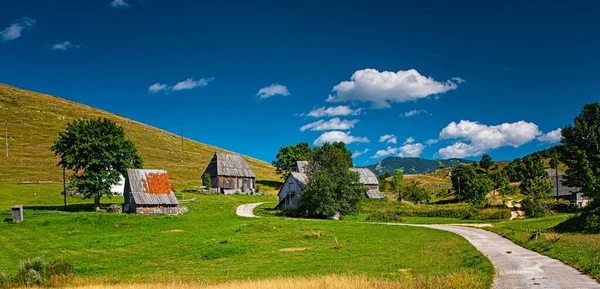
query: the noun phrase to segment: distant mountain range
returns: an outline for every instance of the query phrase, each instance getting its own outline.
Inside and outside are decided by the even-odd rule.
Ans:
[[[434,172],[442,166],[449,167],[454,167],[463,164],[468,164],[476,162],[471,160],[459,159],[429,160],[420,158],[406,157],[389,157],[367,167],[377,175],[379,175],[388,172],[392,175],[395,169],[402,169],[405,174],[422,174]]]

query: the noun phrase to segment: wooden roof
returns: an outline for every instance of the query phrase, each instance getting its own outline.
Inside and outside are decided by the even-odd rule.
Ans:
[[[378,180],[374,173],[370,170],[367,168],[350,168],[350,170],[359,174],[360,178],[360,182],[361,184],[370,185],[379,185]]]
[[[296,179],[298,183],[304,186],[308,183],[308,178],[306,174],[302,173],[295,172],[291,172],[291,174],[290,176]]]
[[[172,190],[172,187],[167,172],[163,170],[130,169],[129,169],[127,171],[127,178],[125,186],[125,191],[131,192],[136,204],[143,205],[177,205],[178,202]]]
[[[256,178],[256,176],[244,159],[242,155],[238,154],[231,154],[227,153],[217,152],[213,157],[206,170],[211,176],[224,176],[237,177]]]
[[[297,172],[302,173],[307,173],[308,161],[297,161],[296,165],[297,169]]]

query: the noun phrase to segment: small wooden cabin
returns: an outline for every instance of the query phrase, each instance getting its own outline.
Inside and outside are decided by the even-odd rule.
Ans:
[[[575,187],[569,187],[563,184],[567,177],[563,174],[556,175],[556,172],[552,169],[548,169],[546,170],[551,180],[553,188],[551,193],[548,195],[550,196],[569,201],[571,207],[578,208],[582,208],[587,206],[590,202],[590,198],[586,196],[583,192],[581,188]]]
[[[302,191],[308,182],[308,178],[306,174],[297,172],[291,172],[278,194],[279,199],[279,203],[277,206],[278,209],[293,209],[298,208],[301,201],[302,196],[301,195]]]
[[[238,192],[244,192],[253,191],[256,186],[256,176],[244,159],[242,155],[217,152],[215,154],[204,172],[210,175],[211,179],[211,186],[218,189],[225,194],[232,194]]]
[[[143,214],[178,214],[179,210],[179,203],[174,194],[167,172],[162,170],[128,169],[124,189],[124,212]]]
[[[367,187],[368,191],[366,193],[366,197],[374,199],[380,199],[384,196],[380,193],[378,180],[374,173],[370,169],[366,168],[350,168],[350,170],[359,174],[360,179],[360,183]]]

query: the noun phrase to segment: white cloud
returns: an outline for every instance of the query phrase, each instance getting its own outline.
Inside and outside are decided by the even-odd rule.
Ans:
[[[369,149],[367,148],[362,151],[354,151],[352,155],[352,158],[355,158],[367,153],[368,151],[369,153]]]
[[[289,96],[290,94],[286,86],[285,86],[278,84],[272,84],[272,85],[260,89],[256,95],[256,96],[260,96],[260,99],[265,99],[275,95],[278,95]]]
[[[518,147],[531,141],[542,134],[537,125],[533,123],[522,121],[511,123],[505,123],[498,125],[490,126],[462,119],[459,123],[453,122],[448,125],[440,132],[439,139],[456,139],[465,140],[456,143],[453,145],[439,150],[438,154],[445,158],[476,156],[484,153],[491,149],[507,146]],[[467,141],[471,143],[463,142]]]
[[[561,141],[562,135],[561,136],[562,129],[560,128],[558,128],[554,130],[542,135],[537,138],[538,141],[550,143],[556,143]]]
[[[362,111],[362,108],[352,109],[348,106],[344,106],[340,105],[335,107],[323,107],[315,109],[308,113],[307,116],[316,117],[314,118],[324,117],[343,116],[356,115],[360,115]]]
[[[167,90],[168,88],[166,84],[156,83],[155,83],[148,88],[148,92],[151,93],[157,93],[161,91]]]
[[[420,143],[409,143],[399,148],[399,152],[398,156],[403,157],[419,157],[426,146]]]
[[[23,31],[32,27],[36,24],[36,20],[27,17],[23,17],[15,21],[9,26],[0,32],[0,38],[4,41],[11,41],[16,39],[20,37]]]
[[[397,154],[398,150],[398,148],[388,147],[387,149],[383,150],[379,150],[370,158],[379,158],[391,155],[393,155]]]
[[[465,82],[466,82],[463,78],[459,77],[452,77],[454,78],[450,78],[455,81],[459,84],[461,84]]]
[[[481,154],[483,153],[473,146],[459,141],[450,146],[445,147],[439,150],[437,154],[443,158],[462,158]]]
[[[414,143],[415,139],[413,137],[409,137],[409,139],[408,137],[404,143],[405,144],[409,144]]]
[[[207,86],[210,81],[214,80],[213,76],[211,78],[202,78],[196,81],[192,78],[187,78],[186,80],[179,82],[173,86],[170,86],[166,84],[156,83],[148,87],[148,93],[157,93],[163,91],[177,91],[193,89],[194,88]]]
[[[337,130],[348,130],[354,128],[354,125],[360,120],[343,120],[343,121],[338,118],[334,118],[327,121],[323,120],[319,120],[305,125],[300,128],[300,131],[305,132],[303,131],[309,130],[314,131]]]
[[[64,51],[70,48],[80,48],[80,45],[75,45],[73,44],[69,41],[66,41],[52,45],[51,49],[54,50],[59,50]]]
[[[393,134],[389,134],[391,135],[384,135],[380,137],[379,142],[383,142],[396,144],[397,143],[397,139],[395,135]]]
[[[185,80],[177,83],[176,85],[172,87],[172,90],[176,91],[187,90],[192,89],[198,87],[203,87],[207,85],[209,81],[213,80],[213,78],[207,78],[209,79],[202,78],[197,81],[196,82],[193,78],[189,78]]]
[[[418,110],[414,109],[416,110],[410,110],[399,115],[405,117],[410,117],[425,113],[425,114],[428,113],[426,110]]]
[[[436,139],[429,139],[426,143],[426,145],[432,145],[438,143],[438,140]]]
[[[413,69],[405,71],[401,70],[397,72],[385,71],[380,72],[375,69],[365,69],[354,72],[349,81],[343,81],[333,87],[332,92],[327,99],[328,102],[335,102],[356,101],[371,102],[374,107],[379,108],[390,108],[390,102],[395,102],[399,103],[417,100],[432,95],[440,94],[457,88],[459,81],[463,82],[462,78],[454,78],[443,82],[439,82],[430,77],[423,76],[417,70]]]
[[[111,7],[120,8],[130,7],[130,5],[123,0],[114,0],[110,2]]]
[[[321,145],[324,143],[343,142],[347,144],[354,143],[354,142],[361,143],[367,143],[370,141],[365,137],[357,137],[350,135],[350,132],[345,133],[341,131],[330,131],[322,134],[314,141],[313,145]]]

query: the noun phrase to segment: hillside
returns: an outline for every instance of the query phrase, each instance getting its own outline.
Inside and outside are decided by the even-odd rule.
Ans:
[[[392,175],[395,169],[403,169],[405,174],[423,174],[435,172],[437,170],[442,166],[449,167],[454,167],[463,164],[473,163],[475,161],[460,159],[430,160],[420,158],[404,157],[389,157],[367,167],[377,175],[379,175],[388,172]]]
[[[0,141],[2,152],[0,156],[0,183],[14,183],[24,181],[62,181],[62,169],[56,166],[58,160],[49,149],[61,130],[65,128],[67,123],[77,119],[87,119],[101,117],[112,119],[125,128],[126,136],[136,144],[138,151],[144,159],[146,168],[163,169],[167,170],[172,181],[177,185],[200,182],[200,176],[215,152],[225,150],[188,139],[184,139],[185,159],[181,160],[181,138],[177,135],[104,111],[61,98],[29,91],[2,84],[0,84],[0,119],[2,123]],[[281,181],[271,165],[266,162],[244,156],[257,176],[257,180],[270,184]],[[4,120],[8,121],[9,156],[7,158],[4,150],[5,136]]]

